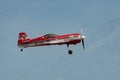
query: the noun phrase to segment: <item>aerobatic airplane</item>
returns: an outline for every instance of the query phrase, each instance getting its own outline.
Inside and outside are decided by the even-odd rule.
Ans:
[[[20,32],[19,34],[18,43],[18,47],[22,48],[19,50],[22,51],[23,51],[24,48],[31,47],[43,46],[58,45],[63,45],[63,44],[67,45],[68,53],[71,54],[74,52],[69,48],[69,45],[75,44],[74,45],[78,43],[82,42],[83,49],[85,49],[84,43],[84,39],[87,38],[83,35],[82,28],[81,30],[81,34],[79,33],[67,34],[61,35],[51,34],[47,34],[36,38],[30,39],[25,32]]]

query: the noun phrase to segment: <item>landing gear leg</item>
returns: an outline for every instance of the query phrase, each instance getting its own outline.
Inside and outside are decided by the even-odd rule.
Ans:
[[[68,52],[69,56],[70,55],[74,52],[71,50],[70,51],[69,44],[67,44]]]

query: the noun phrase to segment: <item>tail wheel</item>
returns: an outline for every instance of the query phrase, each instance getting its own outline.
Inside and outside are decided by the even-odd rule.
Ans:
[[[24,49],[20,49],[21,53],[23,50]]]

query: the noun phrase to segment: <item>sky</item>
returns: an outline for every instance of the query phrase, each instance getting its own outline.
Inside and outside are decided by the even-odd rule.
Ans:
[[[0,46],[1,44],[0,53],[0,80],[120,80],[120,41],[120,0],[0,0]],[[71,55],[68,54],[66,45],[58,46],[59,45],[53,46],[26,48],[22,53],[17,45],[18,35],[19,32],[26,32],[30,38],[34,38],[49,33],[54,33],[60,35],[69,33],[80,32],[80,26],[82,25],[84,33],[86,37],[85,41],[85,45],[86,49],[83,51],[81,43],[76,45],[71,45],[70,48],[75,52]]]

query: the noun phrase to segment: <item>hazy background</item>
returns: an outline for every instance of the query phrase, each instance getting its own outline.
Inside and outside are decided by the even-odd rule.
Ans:
[[[120,0],[0,0],[0,57],[0,80],[120,80]],[[70,46],[70,48],[74,51],[74,55],[68,55],[66,45],[60,46],[41,47],[29,48],[25,49],[22,53],[17,46],[18,32],[24,31],[28,34],[30,38],[38,37],[47,33],[63,34],[68,33],[80,32],[80,27],[81,23],[83,25],[84,33],[87,37],[85,41],[86,50],[83,51],[81,43],[76,45]]]

